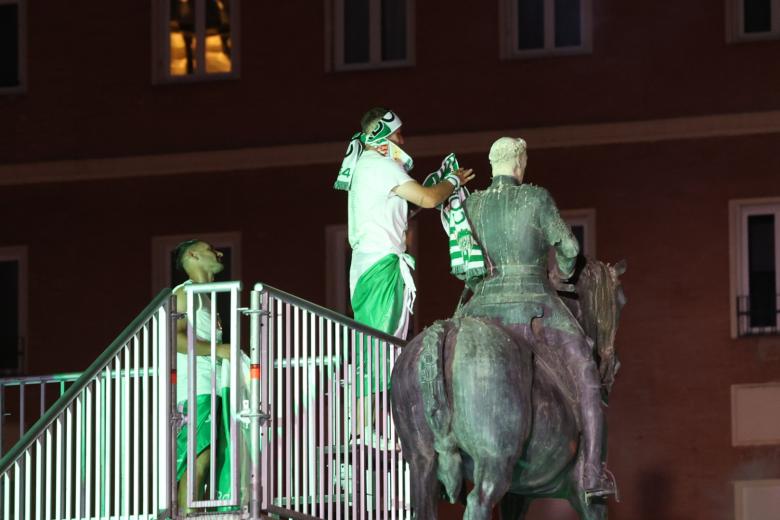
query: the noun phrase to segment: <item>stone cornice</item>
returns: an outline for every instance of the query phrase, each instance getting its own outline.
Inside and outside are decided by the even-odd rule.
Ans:
[[[544,149],[736,136],[780,133],[780,111],[768,111],[639,121],[546,127],[522,129],[414,136],[406,147],[411,155],[417,157],[441,156],[452,151],[462,154],[473,153],[486,153],[494,140],[504,135],[523,136],[531,149]],[[211,172],[261,170],[269,168],[320,165],[338,166],[346,145],[346,141],[338,142],[262,147],[228,150],[95,159],[6,164],[0,166],[0,185],[14,185],[53,182],[63,182]]]

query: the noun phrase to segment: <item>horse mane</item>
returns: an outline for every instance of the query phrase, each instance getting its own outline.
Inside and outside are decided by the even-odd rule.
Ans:
[[[614,266],[594,259],[588,259],[580,272],[576,282],[576,290],[579,302],[578,318],[585,332],[594,342],[594,352],[599,368],[602,383],[607,394],[611,391],[615,376],[620,366],[615,350],[614,339],[621,308],[625,302],[620,285],[619,277],[625,270],[625,262],[620,262]]]

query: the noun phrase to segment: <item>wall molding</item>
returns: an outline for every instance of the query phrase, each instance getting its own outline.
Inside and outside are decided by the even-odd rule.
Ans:
[[[476,153],[487,153],[492,142],[504,135],[524,136],[532,150],[681,140],[780,133],[780,111],[767,111],[638,121],[501,130],[413,136],[406,147],[411,155],[417,157],[437,157],[456,150],[459,154]],[[15,185],[80,181],[213,172],[262,170],[270,168],[321,165],[329,165],[335,172],[346,148],[347,137],[344,141],[199,152],[93,159],[4,164],[0,166],[0,185]]]

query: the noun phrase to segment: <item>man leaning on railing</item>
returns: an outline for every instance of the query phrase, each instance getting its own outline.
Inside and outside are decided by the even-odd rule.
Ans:
[[[214,276],[224,269],[221,259],[223,255],[206,242],[194,239],[183,242],[177,246],[177,267],[188,275],[188,280],[174,289],[177,311],[186,313],[188,319],[177,321],[176,400],[177,406],[183,415],[187,415],[187,350],[188,346],[187,325],[192,325],[195,331],[197,423],[196,427],[195,499],[204,498],[204,488],[209,469],[211,442],[211,339],[212,318],[211,313],[211,303],[208,297],[199,294],[195,294],[195,323],[192,323],[192,312],[187,307],[185,286],[195,283],[209,283],[214,281]],[[178,500],[180,511],[187,512],[187,470],[186,464],[187,430],[189,425],[185,424],[177,434],[177,462]],[[216,354],[219,359],[230,359],[230,345],[222,342],[222,326],[217,314],[216,318]],[[225,468],[216,468],[218,494],[228,494],[229,478],[224,477]],[[217,370],[217,389],[222,388],[221,375]],[[225,450],[225,442],[218,442],[217,450]],[[218,438],[225,441],[227,436],[218,434]],[[226,457],[217,456],[217,460],[225,461]],[[221,398],[218,391],[216,398],[220,402]]]

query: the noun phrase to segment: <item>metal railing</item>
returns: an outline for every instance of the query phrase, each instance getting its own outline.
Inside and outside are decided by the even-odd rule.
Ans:
[[[771,335],[780,334],[780,295],[772,295],[759,297],[754,295],[747,295],[743,296],[737,296],[736,308],[737,318],[737,326],[738,336]]]
[[[46,385],[59,383],[62,396],[46,411],[47,399],[40,396],[41,418],[26,432],[24,411],[34,380],[19,378],[0,384],[0,396],[6,396],[5,388],[19,388],[20,441],[0,460],[0,511],[3,519],[126,519],[179,518],[179,485],[177,481],[177,439],[183,425],[198,424],[197,398],[207,395],[211,416],[209,434],[211,448],[226,440],[229,446],[229,494],[217,497],[217,452],[213,448],[208,459],[208,477],[198,490],[192,472],[187,472],[186,508],[256,519],[267,513],[289,518],[378,519],[411,518],[408,466],[403,461],[392,422],[387,382],[403,341],[360,324],[337,313],[266,285],[256,284],[249,308],[240,308],[240,281],[185,285],[188,315],[176,313],[168,291],[163,291],[83,374],[36,378],[44,397]],[[219,318],[216,312],[217,298],[225,292],[230,296],[230,357],[225,363],[217,360]],[[241,354],[240,315],[250,315],[250,357]],[[187,429],[186,468],[196,467],[196,428]],[[187,354],[180,354],[176,320],[187,317]],[[196,340],[207,326],[210,355],[196,355]],[[199,324],[197,313],[203,302],[211,317],[210,324]],[[198,391],[199,370],[208,377],[207,392]],[[187,377],[186,395],[176,388],[177,377]],[[228,413],[217,418],[221,406],[227,407]],[[216,429],[224,418],[228,429]]]
[[[390,412],[389,394],[386,390],[394,362],[405,342],[360,324],[339,314],[263,284],[256,284],[252,297],[253,318],[251,328],[254,348],[260,349],[259,401],[271,417],[262,427],[260,457],[256,470],[261,472],[262,509],[281,516],[337,519],[392,518],[411,518],[408,468],[401,455]]]
[[[132,518],[140,520],[155,518],[170,506],[170,477],[166,472],[170,465],[170,439],[167,426],[170,415],[170,393],[168,357],[170,334],[169,290],[163,290],[144,310],[34,424],[0,460],[0,513],[5,520],[93,518]]]
[[[9,446],[14,445],[22,438],[28,427],[40,418],[51,404],[64,394],[67,388],[80,377],[82,373],[66,373],[68,374],[0,378],[0,458]]]

